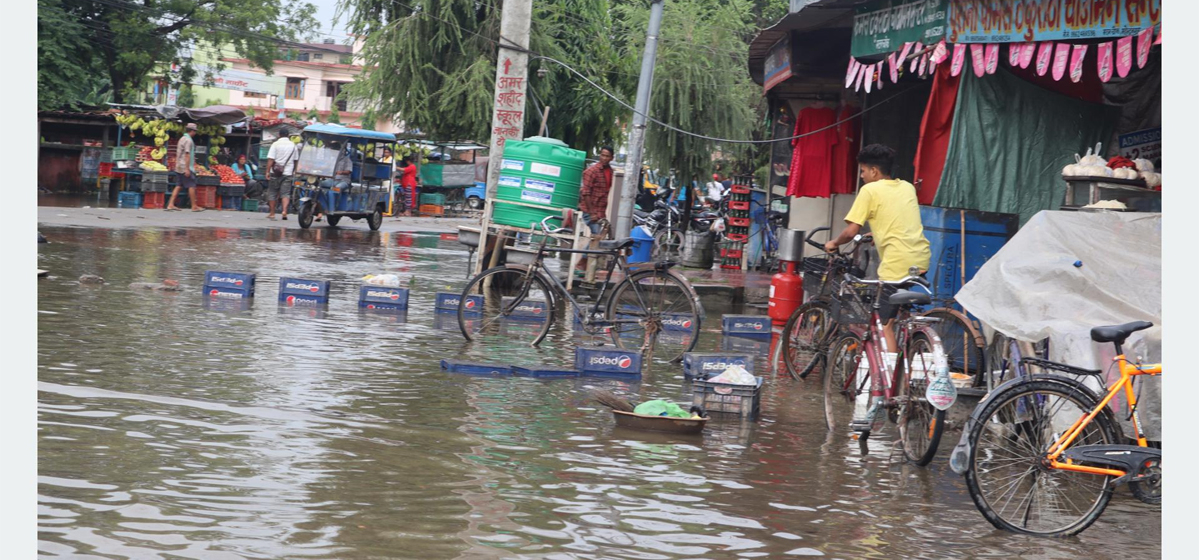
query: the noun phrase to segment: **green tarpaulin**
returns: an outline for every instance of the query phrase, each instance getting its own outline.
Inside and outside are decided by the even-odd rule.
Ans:
[[[1065,184],[1060,177],[1062,168],[1095,144],[1110,138],[1117,115],[1113,108],[1085,102],[1048,91],[1001,70],[995,74],[977,78],[968,66],[964,68],[944,171],[933,205],[1019,215],[1022,224],[1039,211],[1059,208],[1064,200]]]

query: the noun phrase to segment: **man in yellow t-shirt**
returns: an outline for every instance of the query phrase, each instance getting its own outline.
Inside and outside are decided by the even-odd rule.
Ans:
[[[861,148],[857,158],[863,185],[845,219],[847,226],[840,234],[825,245],[826,251],[835,252],[840,246],[852,240],[868,222],[880,257],[877,273],[881,281],[897,281],[909,276],[910,267],[915,267],[923,274],[928,271],[931,255],[929,243],[924,235],[917,198],[914,186],[906,181],[891,178],[896,152],[891,148],[877,143]],[[894,311],[889,311],[882,317],[888,321],[884,330],[889,352],[897,351],[894,329]]]

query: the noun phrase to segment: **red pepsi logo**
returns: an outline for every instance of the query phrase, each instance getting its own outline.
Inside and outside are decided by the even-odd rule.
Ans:
[[[398,300],[400,297],[400,295],[396,293],[392,293],[394,294],[391,294],[390,299],[394,300]]]
[[[310,292],[316,293],[319,292],[319,287],[317,286],[313,286],[309,288]]]
[[[375,305],[371,304],[366,305],[367,309],[375,309]]]
[[[628,368],[632,365],[632,360],[627,356],[622,356],[618,361],[618,367],[623,369]]]
[[[294,296],[288,295],[285,300],[288,305],[294,305],[294,304],[296,300],[295,296]]]
[[[219,295],[220,294],[219,290],[213,289],[209,292],[210,295],[215,296]]]
[[[755,330],[760,330],[763,328],[763,324],[761,323],[755,323],[754,326]]]
[[[239,280],[241,279],[234,281],[234,284],[239,286],[243,285],[243,280]]]
[[[471,299],[470,299],[466,301],[465,306],[468,309],[473,308],[476,304],[475,300]]]

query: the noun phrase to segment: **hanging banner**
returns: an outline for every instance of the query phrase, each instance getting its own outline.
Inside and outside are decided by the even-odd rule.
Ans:
[[[1144,29],[1161,23],[1161,0],[949,0],[946,38],[953,43],[994,43],[1106,38],[1136,35]]]
[[[1109,82],[1113,73],[1112,46],[1112,41],[1098,45],[1097,56],[1097,68],[1098,74],[1102,82]]]
[[[961,71],[965,60],[966,45],[962,44],[955,44],[953,50],[953,55],[951,65],[951,76],[957,77]]]
[[[1020,53],[1019,62],[1020,69],[1026,69],[1032,61],[1036,50],[1036,43],[1026,43],[1019,46]]]
[[[986,74],[994,74],[998,66],[999,54],[999,44],[988,44],[985,50],[985,70]]]
[[[938,43],[934,49],[931,61],[935,66],[945,61],[948,56],[948,50],[946,42],[943,40]]]
[[[876,89],[880,91],[883,87],[884,82],[883,80],[883,76],[885,72],[885,66],[884,61],[880,61],[880,62],[876,64]]]
[[[876,0],[858,9],[854,19],[850,56],[861,57],[897,51],[903,43],[918,41],[932,43],[945,35],[948,0]]]
[[[930,57],[929,52],[920,56],[919,60],[918,75],[923,76],[926,74],[927,68],[927,63]]]
[[[1127,76],[1133,64],[1132,41],[1132,37],[1125,37],[1117,41],[1115,65],[1119,76],[1123,78]]]
[[[1069,75],[1072,82],[1077,83],[1081,81],[1083,69],[1083,61],[1086,55],[1088,49],[1088,45],[1074,45],[1072,49]]]
[[[1036,72],[1038,76],[1044,76],[1049,68],[1051,62],[1053,50],[1053,43],[1042,43],[1038,48],[1036,67]]]
[[[1066,68],[1068,64],[1071,45],[1063,43],[1055,45],[1052,66],[1052,76],[1055,81],[1059,81],[1065,74]]]
[[[898,74],[899,69],[897,65],[897,53],[891,53],[887,59],[889,72],[892,83],[896,83],[898,81],[899,73]]]
[[[857,77],[859,69],[861,65],[855,58],[851,57],[850,59],[845,82],[845,87],[847,88],[851,87]]]
[[[785,37],[771,48],[765,62],[763,87],[764,94],[773,87],[793,76],[791,68],[791,51],[790,38]]]
[[[865,92],[869,94],[874,89],[875,79],[875,65],[865,66],[865,73],[864,84]]]
[[[1009,65],[1015,67],[1019,65],[1021,49],[1021,45],[1013,44],[1009,46]]]
[[[1152,41],[1153,28],[1147,28],[1138,34],[1137,51],[1137,60],[1138,68],[1144,67],[1148,59]]]
[[[911,61],[909,69],[910,73],[916,73],[920,57],[914,56]],[[924,47],[921,42],[917,41],[914,45],[913,49],[914,53],[920,52]]]
[[[982,44],[970,44],[970,50],[972,65],[974,72],[977,77],[982,77],[985,72],[984,49]]]

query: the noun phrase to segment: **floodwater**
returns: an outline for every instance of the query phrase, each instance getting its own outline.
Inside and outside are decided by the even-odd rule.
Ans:
[[[889,433],[873,439],[866,458],[845,434],[825,431],[818,388],[778,377],[768,380],[759,422],[713,421],[702,436],[672,437],[614,429],[612,415],[588,400],[588,387],[602,387],[648,398],[689,399],[689,387],[677,368],[654,363],[639,382],[586,378],[556,380],[476,377],[440,372],[440,359],[570,365],[570,321],[559,321],[541,349],[465,346],[453,317],[433,314],[433,291],[462,287],[468,255],[456,241],[433,235],[375,234],[362,230],[111,230],[42,228],[52,243],[39,246],[39,266],[52,274],[38,283],[39,551],[43,558],[528,558],[738,558],[812,556],[835,558],[1108,558],[1159,557],[1161,512],[1132,499],[1123,487],[1098,522],[1080,537],[1062,540],[1028,538],[995,531],[974,508],[963,483],[944,460],[958,435],[948,434],[938,459],[927,469],[889,461]],[[356,305],[358,277],[384,271],[412,281],[411,309],[403,316],[360,313]],[[205,269],[258,272],[258,296],[249,311],[205,305],[199,291]],[[281,275],[333,280],[333,303],[321,310],[278,307],[275,296]],[[710,309],[698,351],[729,347],[766,353],[766,343],[720,337],[718,310]],[[129,282],[176,279],[186,288],[180,293],[132,291]],[[109,282],[102,286],[78,284],[81,274],[98,274]]]

